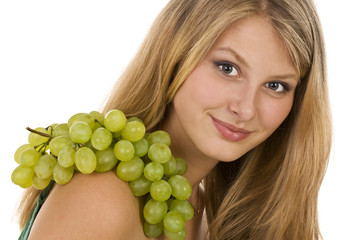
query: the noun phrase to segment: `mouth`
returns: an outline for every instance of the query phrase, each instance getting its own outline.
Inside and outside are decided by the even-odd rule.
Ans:
[[[223,122],[215,118],[211,117],[213,123],[215,127],[221,135],[221,136],[230,141],[234,142],[241,141],[248,137],[252,132],[245,129],[239,128],[231,124]]]

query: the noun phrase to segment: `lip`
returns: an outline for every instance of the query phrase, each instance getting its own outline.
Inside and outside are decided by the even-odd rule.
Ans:
[[[221,135],[226,139],[234,142],[241,141],[248,137],[252,132],[241,128],[239,128],[231,124],[226,123],[219,120],[213,117],[211,117],[213,123],[216,128]]]

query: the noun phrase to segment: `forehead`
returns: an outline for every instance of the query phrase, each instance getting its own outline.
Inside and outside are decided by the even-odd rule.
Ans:
[[[219,49],[230,48],[243,57],[252,63],[253,62],[257,62],[261,59],[269,59],[267,60],[277,62],[279,67],[286,68],[290,70],[296,71],[295,67],[292,63],[289,53],[283,39],[282,39],[269,20],[265,17],[257,15],[252,15],[241,19],[232,24],[217,40],[211,50],[212,51]]]

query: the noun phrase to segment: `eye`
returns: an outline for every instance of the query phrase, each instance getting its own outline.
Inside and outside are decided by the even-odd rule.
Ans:
[[[226,63],[221,63],[223,64],[218,64],[219,69],[224,73],[227,75],[231,76],[235,76],[239,75],[238,71],[237,71],[236,67],[233,66],[233,65]]]
[[[286,83],[276,82],[268,82],[270,83],[266,83],[266,87],[267,87],[271,90],[278,93],[285,93],[289,91],[289,88]]]

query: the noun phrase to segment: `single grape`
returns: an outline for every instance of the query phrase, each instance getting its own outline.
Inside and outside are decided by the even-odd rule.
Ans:
[[[39,178],[46,179],[51,177],[52,175],[53,169],[56,164],[57,161],[56,160],[52,155],[46,154],[42,156],[41,156],[39,160],[37,162],[34,168],[36,174]]]
[[[89,141],[85,143],[84,142],[83,147],[87,147],[93,151],[94,152],[95,152],[98,150],[96,149],[92,146],[91,141]]]
[[[124,181],[133,181],[137,179],[142,175],[144,167],[144,163],[141,159],[137,157],[132,157],[134,158],[129,161],[120,162],[117,167],[116,174],[117,172],[118,177]]]
[[[180,212],[176,211],[169,211],[164,217],[163,224],[164,222],[164,228],[168,231],[173,233],[177,233],[184,229],[185,225],[185,221],[183,216]]]
[[[168,208],[167,203],[154,200],[155,199],[150,199],[145,205],[143,211],[143,215],[146,221],[151,224],[156,224],[162,221],[167,212]]]
[[[61,165],[57,163],[54,168],[53,171],[53,177],[55,181],[59,184],[63,185],[67,183],[72,179],[74,171],[74,167],[73,166],[65,168],[61,166]]]
[[[144,169],[144,175],[147,179],[151,181],[155,181],[159,180],[163,177],[164,173],[164,169],[162,165],[159,163],[155,162],[151,162],[147,164],[146,165]]]
[[[149,180],[142,174],[139,178],[133,181],[130,181],[129,185],[132,192],[134,196],[142,196],[146,194],[150,191],[150,187],[152,183],[153,182]]]
[[[69,136],[65,135],[61,136],[59,136],[54,138],[50,141],[49,146],[50,151],[54,156],[58,156],[59,153],[64,147],[69,146],[70,146],[75,143],[71,140]]]
[[[168,179],[168,183],[171,185],[172,189],[172,195],[176,198],[181,200],[185,200],[189,198],[192,192],[192,188],[188,180],[184,177],[180,175],[174,175]]]
[[[61,166],[66,168],[67,167],[73,166],[75,162],[75,149],[70,146],[64,146],[60,151],[58,155],[58,162]]]
[[[24,167],[26,166],[19,165],[19,166],[15,168],[13,172],[12,171],[11,179],[14,184],[18,185],[23,188],[27,188],[31,186],[34,173],[34,172],[33,168],[29,167]]]
[[[148,135],[147,140],[150,146],[151,145],[154,143],[163,143],[167,145],[168,146],[170,146],[171,142],[171,140],[169,135],[166,131],[160,130],[158,130],[153,132]]]
[[[142,157],[146,155],[148,151],[148,143],[146,139],[144,138],[143,138],[137,142],[132,143],[134,147],[135,151],[134,155],[138,157]]]
[[[88,174],[92,173],[95,170],[97,161],[96,158],[95,154],[90,148],[86,147],[82,147],[78,149],[75,154],[75,163],[77,168],[81,173]]]
[[[138,121],[144,124],[144,123],[141,118],[134,116],[129,118],[128,117],[127,122],[135,121]]]
[[[186,200],[185,200],[176,199],[172,200],[169,206],[169,209],[172,211],[177,211],[183,214],[185,221],[188,221],[192,219],[194,215],[194,209],[192,205]]]
[[[163,222],[160,222],[156,224],[151,224],[146,221],[144,221],[143,228],[144,232],[146,236],[156,238],[154,237],[159,237],[163,232]]]
[[[112,132],[117,132],[121,131],[124,127],[126,123],[127,120],[126,117],[122,111],[118,110],[110,110],[110,111],[106,113],[104,120],[104,126],[109,130]]]
[[[67,123],[61,123],[63,124],[59,124],[54,127],[52,134],[55,137],[61,136],[65,136],[69,135],[69,128]]]
[[[19,165],[20,163],[20,155],[24,150],[29,148],[33,148],[34,147],[30,144],[24,144],[19,147],[17,149],[14,154],[14,159]]]
[[[159,201],[164,201],[168,200],[172,193],[172,189],[168,182],[164,180],[157,180],[159,181],[154,181],[151,185],[150,189],[150,193],[153,199]]]
[[[138,121],[129,121],[131,122],[127,122],[123,129],[122,128],[121,134],[123,138],[123,139],[127,140],[131,142],[137,142],[141,140],[144,136],[145,132],[145,127],[143,123]]]
[[[172,155],[170,148],[165,144],[163,143],[155,143],[151,145],[150,146],[148,150],[148,156],[152,161],[161,163],[165,163],[169,161]]]
[[[186,236],[186,230],[184,227],[180,232],[174,233],[170,232],[166,229],[164,227],[164,233],[168,239],[169,240],[185,240]]]
[[[83,122],[77,122],[72,124],[69,130],[69,135],[72,141],[76,143],[85,143],[90,140],[90,139],[92,135],[92,130],[90,126],[87,123]]]
[[[31,132],[28,136],[28,142],[33,146],[37,146],[41,144],[46,143],[49,139],[49,137],[42,136],[36,133]],[[35,129],[35,130],[42,133],[49,134],[49,133],[45,128],[39,127]]]
[[[115,157],[114,153],[113,148],[110,147],[104,150],[98,151],[95,153],[97,160],[97,162],[95,170],[97,172],[105,172],[109,171],[114,168],[114,166],[118,163],[118,159]]]
[[[113,139],[112,133],[107,129],[102,127],[100,127],[94,131],[91,137],[91,143],[94,148],[98,150],[104,150],[108,148],[111,144]]]
[[[30,148],[26,149],[21,152],[19,160],[20,160],[21,165],[28,167],[32,167],[36,164],[40,157],[40,154],[33,148]]]
[[[95,126],[95,121],[94,117],[90,114],[86,113],[76,113],[78,114],[74,114],[73,116],[69,118],[68,123],[68,127],[70,128],[74,123],[79,122],[84,122],[88,124],[91,129],[93,129]]]
[[[104,114],[101,113],[97,111],[92,111],[88,114],[92,115],[95,120],[101,124],[99,125],[103,125],[104,123]]]
[[[133,146],[132,143],[126,140],[121,140],[117,142],[114,147],[114,153],[118,160],[119,159],[121,161],[127,161],[131,160],[134,156],[135,151]]]
[[[38,190],[42,190],[46,188],[49,184],[51,180],[51,178],[44,179],[38,178],[36,174],[33,174],[33,176],[32,185]]]
[[[177,163],[177,168],[175,172],[176,175],[184,175],[187,170],[187,164],[185,160],[181,158],[175,158]]]
[[[172,155],[170,159],[166,163],[162,164],[164,168],[164,175],[168,176],[169,177],[176,174],[177,168],[177,162],[174,156]]]

